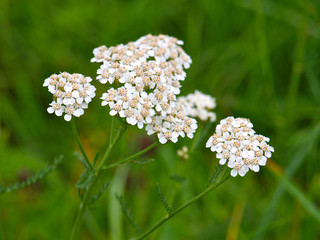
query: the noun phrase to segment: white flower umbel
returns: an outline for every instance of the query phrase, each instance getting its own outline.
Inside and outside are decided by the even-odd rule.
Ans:
[[[54,113],[58,116],[64,115],[64,119],[67,121],[71,120],[72,116],[78,117],[84,114],[84,109],[88,108],[88,104],[92,99],[95,95],[96,88],[89,83],[93,80],[89,77],[86,77],[81,74],[75,73],[71,74],[64,72],[58,75],[56,74],[51,75],[49,78],[45,79],[43,86],[48,88],[49,92],[53,94],[54,101],[49,104],[50,106],[47,110],[50,114]]]
[[[211,149],[212,152],[217,152],[216,157],[220,159],[219,164],[223,165],[225,164],[232,169],[231,174],[234,177],[238,175],[243,176],[250,170],[257,172],[260,170],[260,166],[266,165],[267,159],[271,157],[271,153],[274,152],[274,148],[268,145],[269,138],[255,134],[255,132],[252,128],[253,126],[249,119],[229,117],[220,121],[220,124],[217,125],[215,133],[210,137],[206,144],[206,147]]]
[[[136,87],[151,90],[159,88],[163,89],[164,93],[176,95],[180,93],[180,85],[179,81],[184,81],[186,74],[183,69],[190,67],[191,59],[183,50],[180,46],[184,43],[175,38],[164,35],[155,36],[147,35],[134,42],[131,42],[125,45],[121,44],[114,47],[108,48],[104,46],[94,49],[94,58],[91,59],[92,62],[102,62],[101,66],[97,71],[98,76],[97,79],[103,84],[108,83],[113,84],[114,82],[122,84],[128,83]]]
[[[114,47],[108,48],[104,46],[94,49],[94,58],[90,61],[103,63],[97,71],[98,75],[97,79],[102,83],[116,84],[117,88],[111,88],[101,97],[103,106],[109,105],[110,110],[109,114],[113,116],[117,115],[122,118],[125,118],[127,123],[133,125],[137,125],[141,130],[145,125],[148,134],[156,133],[161,143],[165,143],[169,140],[173,142],[177,142],[179,136],[183,137],[187,136],[192,138],[194,132],[197,127],[196,120],[187,117],[185,110],[181,105],[176,102],[177,98],[176,95],[180,93],[181,81],[185,80],[186,74],[183,69],[190,67],[191,59],[183,50],[180,46],[184,43],[175,38],[164,35],[154,36],[148,35],[125,45],[121,44]]]
[[[199,118],[200,120],[205,121],[209,120],[210,122],[214,122],[216,119],[216,115],[214,112],[210,111],[216,107],[216,103],[215,98],[214,98],[209,95],[207,95],[195,89],[195,93],[188,94],[187,96],[181,96],[177,98],[177,100],[180,104],[184,105],[187,116]]]

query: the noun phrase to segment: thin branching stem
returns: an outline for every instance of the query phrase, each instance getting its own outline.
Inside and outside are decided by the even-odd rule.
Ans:
[[[111,144],[113,142],[114,128],[114,123],[115,119],[113,116],[111,119],[110,134],[109,143]]]
[[[82,202],[80,204],[79,209],[73,228],[70,240],[74,240],[77,238],[78,230],[81,224],[82,217],[85,211],[88,201],[90,198],[90,196],[96,184],[99,177],[99,172],[98,174],[94,179],[93,181],[84,195]]]
[[[109,145],[101,160],[99,165],[96,170],[95,170],[97,174],[85,193],[82,201],[79,208],[75,222],[73,228],[70,240],[75,240],[77,237],[79,228],[81,224],[82,218],[87,206],[92,192],[102,173],[101,169],[106,161],[109,157],[112,150],[119,140],[125,131],[126,130],[126,126],[122,126],[120,130],[114,140]]]
[[[147,152],[153,148],[157,145],[157,142],[156,142],[152,144],[140,151],[130,156],[125,158],[125,159],[119,161],[104,167],[101,169],[105,170],[116,167],[120,165],[122,165],[135,158],[138,157]]]
[[[152,227],[148,230],[136,238],[132,239],[133,240],[141,240],[145,238],[150,235],[150,234],[156,230],[162,225],[177,214],[185,209],[197,201],[202,197],[207,194],[211,191],[219,186],[224,182],[227,180],[230,175],[228,175],[225,177],[220,181],[216,183],[209,185],[209,187],[199,194],[184,204],[179,207],[175,210],[170,213],[172,214],[168,214]]]
[[[88,158],[82,145],[79,137],[77,131],[74,119],[72,119],[71,122],[72,130],[75,138],[79,147],[84,158],[85,164],[86,165],[92,170],[93,169],[91,164]]]
[[[109,158],[109,156],[111,152],[111,151],[117,143],[125,131],[127,127],[126,125],[122,127],[121,128],[118,134],[112,143],[111,141],[110,143],[100,162],[96,171],[100,171],[103,166],[108,158]]]

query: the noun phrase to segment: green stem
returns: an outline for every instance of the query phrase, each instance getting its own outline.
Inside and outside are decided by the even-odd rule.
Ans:
[[[105,234],[100,228],[99,224],[98,224],[96,219],[93,216],[91,211],[86,211],[86,213],[84,215],[84,221],[87,226],[93,237],[93,239],[106,240]]]
[[[102,170],[106,170],[111,168],[116,167],[120,165],[124,164],[130,160],[142,155],[143,154],[148,151],[155,147],[157,144],[157,142],[156,142],[152,144],[140,151],[122,160],[109,165],[102,168]]]
[[[101,169],[105,163],[109,156],[111,152],[111,151],[115,145],[116,145],[120,138],[123,134],[125,131],[127,127],[126,126],[122,126],[118,134],[112,143],[110,141],[110,143],[100,162],[96,171],[102,170]]]
[[[91,164],[86,154],[82,145],[79,137],[77,131],[74,119],[72,119],[71,122],[72,130],[75,138],[84,158],[85,163],[84,164],[88,166],[91,170],[93,169]]]
[[[114,127],[114,119],[116,118],[112,117],[111,120],[110,134],[110,138],[109,143],[111,144],[113,141]]]
[[[168,214],[162,219],[147,231],[136,238],[133,239],[135,240],[139,240],[143,239],[148,236],[157,229],[163,224],[167,221],[172,218],[177,214],[200,199],[202,197],[211,191],[219,186],[224,182],[227,180],[230,175],[226,175],[228,176],[224,178],[220,182],[211,184],[209,187],[199,194],[181,206],[175,210],[170,214]]]
[[[99,172],[97,176],[96,176],[86,192],[82,201],[80,205],[79,210],[77,214],[76,220],[74,224],[70,240],[75,240],[77,237],[78,230],[80,226],[82,217],[86,208],[88,201],[96,183],[100,175],[100,173]]]
[[[85,211],[92,192],[96,184],[102,173],[101,169],[108,158],[109,157],[112,150],[119,140],[121,136],[122,136],[126,129],[126,126],[123,127],[122,126],[118,134],[112,143],[110,143],[98,167],[96,170],[97,174],[85,193],[82,201],[80,205],[78,213],[73,228],[70,240],[75,240],[81,223],[82,217]]]

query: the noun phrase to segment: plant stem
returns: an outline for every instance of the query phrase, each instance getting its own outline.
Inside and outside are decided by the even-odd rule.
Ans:
[[[116,118],[112,117],[111,119],[110,134],[110,138],[109,143],[111,144],[113,141],[114,127],[114,119]]]
[[[105,163],[109,156],[111,152],[111,151],[115,145],[116,145],[120,138],[123,134],[125,131],[127,127],[126,126],[122,126],[118,134],[112,143],[111,141],[110,143],[100,162],[96,171],[102,170],[101,169]]]
[[[227,180],[230,175],[226,175],[228,176],[222,179],[224,180],[219,181],[218,183],[214,183],[209,186],[209,187],[199,194],[181,206],[175,210],[170,214],[168,214],[162,219],[147,231],[136,238],[133,239],[136,240],[141,240],[148,236],[157,229],[163,224],[167,221],[172,218],[177,214],[200,199],[202,197],[211,191],[219,186],[224,182]]]
[[[77,214],[76,220],[74,224],[70,240],[75,240],[77,236],[77,233],[81,223],[82,217],[86,208],[86,206],[90,197],[91,193],[93,190],[96,183],[98,179],[100,174],[98,172],[98,175],[96,176],[86,192],[82,201],[80,204],[79,210]]]
[[[116,167],[120,165],[124,164],[130,160],[142,155],[143,154],[148,151],[155,147],[157,144],[157,142],[156,142],[152,144],[140,151],[124,159],[109,165],[102,168],[102,170],[106,170],[111,168]]]
[[[86,154],[82,145],[79,137],[77,131],[74,119],[72,119],[71,122],[72,130],[75,138],[84,158],[85,163],[84,164],[88,166],[91,170],[93,169],[91,164]]]
[[[93,217],[91,212],[89,211],[87,211],[85,215],[84,213],[84,221],[88,227],[93,237],[93,239],[106,240],[106,238],[104,232],[101,230],[99,225],[94,217]]]
[[[80,226],[82,218],[83,215],[85,211],[92,192],[96,184],[102,173],[101,171],[100,171],[108,157],[109,157],[112,150],[121,137],[125,131],[126,130],[126,126],[122,126],[124,127],[121,127],[120,131],[112,143],[110,143],[98,167],[96,170],[97,174],[85,193],[82,201],[80,205],[78,213],[73,228],[70,240],[75,240],[77,236],[78,230]]]

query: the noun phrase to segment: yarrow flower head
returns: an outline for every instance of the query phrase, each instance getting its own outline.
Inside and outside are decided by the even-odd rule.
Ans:
[[[144,126],[149,134],[156,133],[161,143],[165,143],[169,140],[173,142],[177,142],[179,136],[183,137],[187,136],[192,138],[197,126],[195,119],[189,118],[185,113],[185,108],[177,102],[177,95],[180,93],[181,81],[185,80],[186,74],[183,69],[190,67],[191,59],[183,50],[180,46],[183,42],[175,38],[164,35],[155,36],[147,35],[134,42],[130,42],[126,45],[122,44],[112,47],[102,46],[93,50],[94,56],[91,61],[103,63],[97,71],[98,76],[97,79],[103,84],[116,84],[117,88],[110,88],[107,92],[102,95],[102,105],[110,108],[110,115],[116,115],[126,119],[127,123],[133,125],[137,125],[141,130]]]
[[[255,132],[252,128],[253,126],[249,119],[229,117],[220,121],[220,124],[217,125],[215,133],[210,137],[206,144],[206,147],[211,149],[212,152],[217,152],[216,156],[219,160],[219,164],[223,165],[227,164],[228,168],[232,168],[231,175],[234,177],[238,175],[243,176],[250,170],[257,172],[260,170],[260,166],[265,166],[268,158],[270,158],[274,148],[267,144],[270,139],[261,135],[255,134]]]
[[[195,117],[201,119],[199,120],[205,121],[209,120],[210,122],[214,122],[216,119],[216,115],[215,113],[210,111],[216,107],[216,103],[215,98],[214,98],[209,95],[207,95],[197,90],[194,91],[196,92],[186,95],[188,96],[178,96],[177,101],[185,107],[186,114],[191,117]]]
[[[45,79],[43,86],[48,88],[49,92],[53,94],[53,101],[49,104],[50,106],[47,110],[50,114],[54,113],[58,116],[64,115],[64,119],[69,122],[73,116],[79,117],[84,114],[84,109],[88,108],[89,103],[95,95],[96,88],[89,83],[93,80],[89,77],[86,77],[81,74],[76,73],[72,74],[63,71],[63,73],[51,75],[49,78]]]

